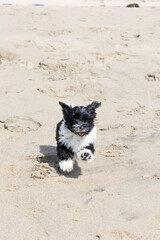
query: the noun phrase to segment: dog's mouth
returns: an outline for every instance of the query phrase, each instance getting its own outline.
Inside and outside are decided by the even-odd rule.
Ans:
[[[82,137],[83,136],[85,135],[85,132],[77,132],[78,135]]]

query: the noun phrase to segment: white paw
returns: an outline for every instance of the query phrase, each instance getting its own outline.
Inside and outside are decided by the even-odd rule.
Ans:
[[[74,164],[73,160],[69,159],[68,160],[64,160],[59,162],[60,169],[64,172],[68,172],[68,173],[72,171],[73,170],[73,166]]]
[[[77,156],[80,161],[81,160],[85,160],[89,162],[93,161],[94,160],[94,156],[92,152],[90,152],[92,151],[88,149],[84,149],[80,151],[77,153]]]

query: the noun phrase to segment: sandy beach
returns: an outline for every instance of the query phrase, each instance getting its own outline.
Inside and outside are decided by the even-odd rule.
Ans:
[[[123,7],[62,7],[6,6],[0,5],[0,27],[1,31],[0,46],[0,157],[1,164],[0,173],[0,213],[1,217],[0,230],[0,240],[138,240],[160,240],[160,142],[160,7],[152,7],[129,8]],[[56,160],[56,143],[55,136],[56,124],[62,119],[62,115],[59,101],[81,105],[86,105],[95,100],[99,101],[103,104],[97,110],[97,134],[95,159],[92,163],[76,162],[74,171],[67,175],[59,175],[54,168]]]

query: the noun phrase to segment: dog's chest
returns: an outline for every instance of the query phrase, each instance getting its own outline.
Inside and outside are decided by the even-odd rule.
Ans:
[[[89,134],[82,137],[79,136],[73,133],[66,127],[65,122],[62,122],[62,123],[59,130],[59,142],[60,142],[66,146],[67,148],[71,148],[73,152],[77,153],[77,152],[91,144],[93,144],[95,140],[96,136],[96,128],[94,127]]]

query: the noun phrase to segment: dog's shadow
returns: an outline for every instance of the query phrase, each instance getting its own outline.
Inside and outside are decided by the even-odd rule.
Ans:
[[[81,174],[81,169],[78,165],[76,161],[75,160],[74,167],[74,168],[72,172],[70,173],[66,173],[60,170],[59,165],[59,160],[57,156],[57,154],[56,147],[54,146],[41,145],[40,148],[40,153],[44,154],[43,155],[43,156],[37,158],[37,161],[41,163],[48,163],[50,167],[54,168],[59,175],[63,175],[68,178],[78,178]]]

